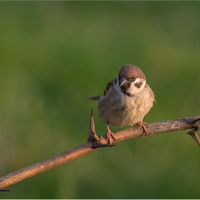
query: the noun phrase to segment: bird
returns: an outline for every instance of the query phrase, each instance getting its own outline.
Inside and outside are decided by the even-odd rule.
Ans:
[[[154,94],[152,90],[148,84],[147,84],[145,76],[141,69],[131,64],[124,64],[120,69],[118,74],[115,78],[108,82],[107,86],[106,86],[102,95],[89,96],[87,97],[89,100],[93,100],[97,102],[98,108],[98,115],[106,125],[107,129],[106,134],[108,140],[108,144],[112,144],[111,137],[114,141],[116,138],[112,132],[109,127],[109,123],[110,124],[116,127],[131,126],[135,124],[142,127],[144,132],[147,133],[145,125],[148,125],[142,121],[144,117],[150,110],[153,106],[153,102],[155,101]]]

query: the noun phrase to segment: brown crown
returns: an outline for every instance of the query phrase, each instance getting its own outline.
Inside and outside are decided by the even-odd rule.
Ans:
[[[120,70],[118,75],[121,77],[128,78],[132,78],[133,76],[138,77],[139,77],[145,80],[145,76],[143,72],[137,67],[130,64],[125,64],[127,65],[122,66]]]

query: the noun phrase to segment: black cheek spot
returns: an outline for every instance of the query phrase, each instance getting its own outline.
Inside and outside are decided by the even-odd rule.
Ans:
[[[139,90],[140,86],[141,88],[142,82],[137,82],[139,83],[135,83],[135,85]]]

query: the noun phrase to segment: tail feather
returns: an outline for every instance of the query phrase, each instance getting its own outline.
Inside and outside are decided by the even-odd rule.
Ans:
[[[93,96],[87,96],[86,98],[89,100],[98,101],[101,95],[97,95]]]

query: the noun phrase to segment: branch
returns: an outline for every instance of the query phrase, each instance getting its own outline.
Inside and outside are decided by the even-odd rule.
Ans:
[[[30,177],[42,172],[70,161],[103,147],[108,147],[114,145],[109,145],[107,140],[106,135],[101,136],[97,136],[95,130],[94,121],[92,111],[91,113],[90,126],[88,140],[86,143],[79,146],[75,148],[62,153],[45,160],[39,162],[13,172],[0,178],[0,188],[3,188],[9,186],[22,180]],[[200,115],[195,116],[191,117],[177,119],[158,122],[146,124],[147,133],[143,133],[143,129],[141,127],[137,126],[127,128],[114,132],[115,136],[115,140],[111,142],[115,143],[124,140],[136,137],[144,137],[160,133],[176,131],[181,130],[194,129],[187,134],[191,135],[200,146],[200,141],[197,132],[200,128]]]

